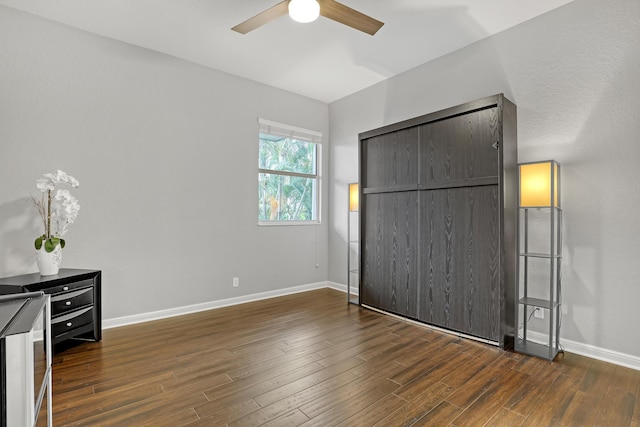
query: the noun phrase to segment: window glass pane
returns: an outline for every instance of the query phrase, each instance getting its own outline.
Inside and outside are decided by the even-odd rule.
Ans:
[[[258,216],[260,221],[309,221],[316,220],[315,213],[315,201],[316,179],[265,173],[259,173],[259,193]]]
[[[278,136],[260,133],[259,162],[259,168],[277,171],[285,171],[316,175],[316,144],[311,142],[304,141]]]

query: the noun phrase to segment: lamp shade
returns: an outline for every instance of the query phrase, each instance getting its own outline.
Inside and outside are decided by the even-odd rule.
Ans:
[[[519,164],[519,207],[559,207],[559,168],[559,164],[553,160],[538,162]]]
[[[288,9],[290,17],[295,21],[302,23],[306,23],[311,22],[317,19],[319,15],[320,7],[319,3],[315,0],[291,0],[288,5]]]
[[[349,211],[354,212],[358,211],[359,209],[359,184],[357,183],[353,183],[349,184]]]

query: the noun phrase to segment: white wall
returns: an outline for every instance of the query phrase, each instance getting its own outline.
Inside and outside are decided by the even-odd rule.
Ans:
[[[567,341],[640,357],[640,341],[636,333],[640,296],[640,263],[637,259],[640,239],[640,181],[638,174],[640,159],[640,3],[636,0],[577,0],[565,6],[350,96],[330,104],[331,142],[331,220],[329,236],[330,281],[346,284],[346,182],[357,181],[357,133],[497,93],[503,93],[518,105],[518,124],[519,162],[554,158],[562,164],[563,203],[565,215],[563,293],[565,309],[561,336]],[[410,48],[417,49],[424,40]]]
[[[257,117],[328,133],[328,105],[164,55],[73,29],[0,6],[0,277],[37,271],[34,260],[33,239],[42,232],[39,217],[28,196],[39,196],[34,182],[44,173],[61,169],[76,177],[82,186],[74,192],[82,207],[76,224],[71,226],[63,256],[63,267],[103,269],[103,318],[109,319],[323,281],[327,278],[327,226],[265,227],[257,227]],[[324,145],[324,177],[328,176],[328,144]],[[324,215],[326,219],[328,186],[323,186]],[[240,288],[231,288],[233,276],[240,277]]]

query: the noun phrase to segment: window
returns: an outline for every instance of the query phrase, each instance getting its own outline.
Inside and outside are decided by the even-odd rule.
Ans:
[[[306,224],[319,222],[319,150],[322,134],[317,132],[259,119],[260,129],[259,135],[258,208],[258,216],[259,224]]]

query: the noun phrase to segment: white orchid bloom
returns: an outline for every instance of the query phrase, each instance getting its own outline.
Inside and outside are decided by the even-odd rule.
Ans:
[[[68,190],[63,189],[59,189],[54,193],[56,184],[65,183],[76,189],[79,185],[78,180],[61,170],[57,170],[56,174],[46,173],[44,177],[37,180],[36,186],[43,194],[42,202],[34,200],[37,208],[43,221],[44,226],[45,236],[50,237],[60,237],[66,233],[69,224],[74,223],[78,215],[80,206],[76,198],[72,196]],[[48,193],[51,197],[49,198],[44,195]],[[48,212],[52,213],[48,219]],[[51,202],[50,206],[46,205]]]
[[[37,179],[36,186],[40,191],[44,193],[48,191],[53,191],[55,188],[55,184],[52,183],[51,180],[45,178]]]

